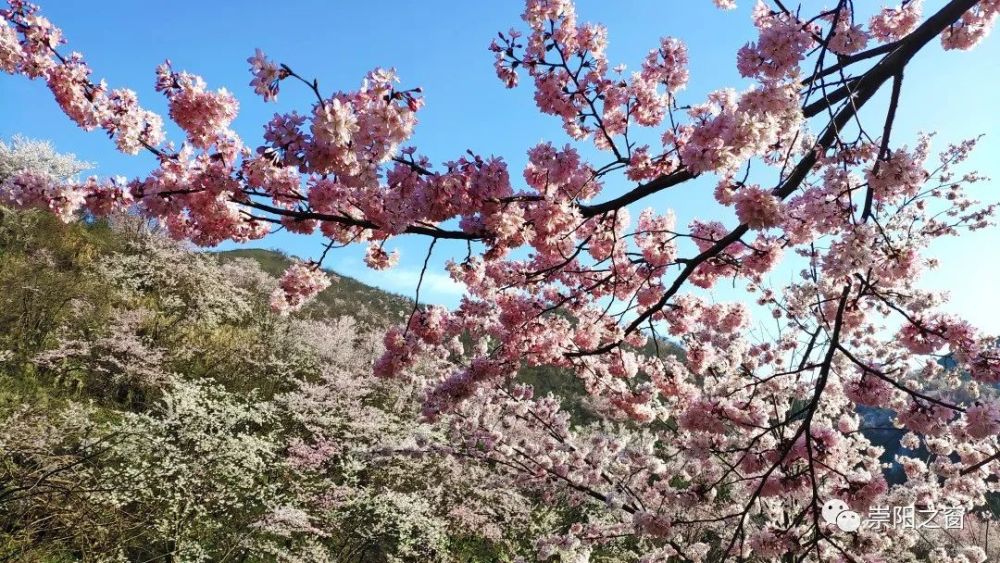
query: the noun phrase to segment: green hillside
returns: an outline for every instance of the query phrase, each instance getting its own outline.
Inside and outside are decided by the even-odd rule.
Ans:
[[[316,300],[307,308],[306,313],[317,318],[333,318],[341,316],[350,316],[361,322],[373,326],[386,326],[400,322],[412,311],[413,301],[409,298],[366,285],[348,276],[330,271],[332,278],[331,286],[319,294]],[[291,257],[279,251],[262,249],[239,249],[215,253],[223,261],[239,258],[247,258],[258,262],[264,271],[278,278],[294,262]]]

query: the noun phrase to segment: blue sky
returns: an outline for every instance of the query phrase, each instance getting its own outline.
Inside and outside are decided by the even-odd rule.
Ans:
[[[109,86],[136,89],[142,105],[166,115],[166,101],[153,90],[154,68],[168,57],[176,68],[202,75],[211,88],[226,87],[242,102],[234,127],[252,147],[261,140],[261,126],[276,112],[310,108],[312,94],[286,81],[277,104],[265,102],[251,92],[246,60],[257,47],[307,77],[318,77],[323,94],[356,88],[367,69],[395,66],[406,87],[422,86],[426,103],[412,144],[437,163],[471,151],[505,156],[518,183],[527,149],[541,141],[567,142],[558,121],[535,111],[530,86],[508,91],[495,77],[487,45],[497,31],[520,25],[521,2],[284,2],[279,10],[274,2],[82,2],[67,0],[40,0],[44,14],[63,29],[70,43],[63,50],[79,50]],[[935,146],[987,133],[970,166],[1000,179],[1000,38],[992,37],[972,53],[944,52],[935,44],[920,54],[907,71],[894,140],[913,145],[918,131],[940,131]],[[719,12],[709,0],[661,0],[612,2],[578,1],[579,20],[601,22],[609,26],[609,60],[637,69],[646,52],[667,34],[687,42],[691,60],[691,80],[681,103],[698,103],[711,89],[745,86],[735,69],[735,51],[753,36],[747,0],[734,12]],[[0,74],[0,139],[17,133],[53,141],[57,148],[98,164],[92,174],[142,176],[157,164],[149,154],[132,157],[119,154],[100,132],[84,133],[63,116],[43,83]],[[1000,333],[1000,292],[995,290],[1000,228],[938,243],[931,253],[941,261],[940,269],[926,275],[925,286],[952,291],[950,308],[985,329]],[[394,244],[402,253],[401,265],[389,273],[368,271],[362,264],[363,247],[340,249],[326,261],[335,270],[399,293],[412,294],[428,241],[404,236]],[[676,210],[680,224],[721,213],[710,197],[715,180],[704,178],[671,190],[641,204]],[[438,243],[431,264],[436,273],[424,281],[422,299],[453,306],[462,291],[441,272],[444,260],[464,249]],[[256,244],[309,258],[318,256],[322,239],[280,234]],[[979,199],[1000,200],[1000,182],[978,187]],[[604,199],[629,187],[623,178],[607,181]],[[938,8],[944,1],[927,0],[925,12]],[[736,224],[731,211],[721,211],[724,222]],[[866,0],[855,5],[881,6],[882,2]],[[182,140],[175,128],[169,138]]]

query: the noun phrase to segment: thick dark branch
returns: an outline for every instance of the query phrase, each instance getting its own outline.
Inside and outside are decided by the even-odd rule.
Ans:
[[[331,222],[373,230],[382,228],[373,222],[363,219],[357,219],[345,216],[319,213],[308,211],[299,211],[279,208],[254,201],[236,201],[235,203],[277,215],[302,220],[310,219]],[[443,239],[468,240],[483,240],[484,235],[462,231],[448,230],[430,227],[411,225],[402,232],[409,234],[418,234]]]
[[[994,461],[1000,460],[1000,450],[998,452],[975,464],[961,471],[960,474],[964,476],[976,471]]]
[[[808,118],[818,115],[835,104],[866,88],[876,85],[876,89],[890,77],[902,70],[912,57],[936,37],[956,21],[966,12],[978,4],[979,0],[953,0],[926,20],[914,31],[898,43],[898,48],[892,51],[876,65],[861,77],[852,81],[835,91],[825,95],[823,99],[806,106],[803,114]]]
[[[805,86],[811,85],[821,78],[838,72],[855,63],[888,53],[898,46],[900,42],[891,42],[853,55],[840,57],[837,64],[829,66],[805,79],[801,82]]]
[[[814,389],[814,393],[807,408],[804,419],[793,436],[786,442],[776,462],[760,478],[760,482],[750,499],[745,505],[737,529],[732,536],[725,553],[731,553],[735,545],[736,540],[743,531],[743,527],[747,516],[759,497],[768,479],[785,460],[799,438],[804,435],[807,443],[813,438],[808,434],[812,419],[816,412],[821,398],[827,384],[833,361],[839,345],[844,313],[852,285],[846,285],[842,290],[838,303],[838,308],[834,319],[828,347],[819,371]],[[817,529],[816,533],[823,537],[821,530]]]
[[[965,408],[940,400],[905,386],[881,372],[873,368],[855,357],[852,353],[842,346],[838,344],[838,348],[844,355],[865,372],[871,374],[898,389],[905,392],[913,397],[959,412],[966,412]]]
[[[586,218],[597,216],[619,209],[660,191],[677,185],[697,177],[686,170],[682,169],[671,174],[662,176],[639,186],[618,197],[599,204],[579,206],[581,215]],[[284,209],[268,205],[255,201],[238,201],[237,203],[278,215],[298,219],[309,219],[333,222],[372,230],[379,229],[378,225],[368,220],[313,212]],[[416,225],[412,225],[403,232],[410,234],[416,234],[445,239],[468,240],[482,240],[490,238],[487,233],[469,233],[462,231],[450,230]],[[393,159],[408,166],[422,174],[433,174],[428,170],[407,160]]]
[[[592,217],[616,210],[667,188],[672,187],[692,179],[698,176],[684,169],[680,169],[668,175],[664,175],[640,185],[623,195],[600,204],[580,206],[580,211],[583,217]]]

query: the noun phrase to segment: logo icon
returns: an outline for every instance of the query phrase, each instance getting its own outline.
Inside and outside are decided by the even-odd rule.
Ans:
[[[830,524],[836,524],[842,531],[849,532],[857,531],[861,525],[861,516],[856,512],[850,509],[846,503],[838,499],[831,499],[822,506],[821,513],[824,520]]]

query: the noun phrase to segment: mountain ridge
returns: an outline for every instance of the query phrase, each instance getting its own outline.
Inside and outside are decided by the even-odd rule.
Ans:
[[[330,286],[318,294],[314,302],[307,306],[306,313],[311,316],[325,316],[329,317],[350,316],[366,324],[383,327],[404,321],[412,310],[414,302],[411,298],[365,284],[350,276],[327,269],[323,269],[332,277]],[[235,249],[210,253],[223,262],[243,258],[256,261],[263,271],[278,278],[296,259],[280,250],[268,249]]]

